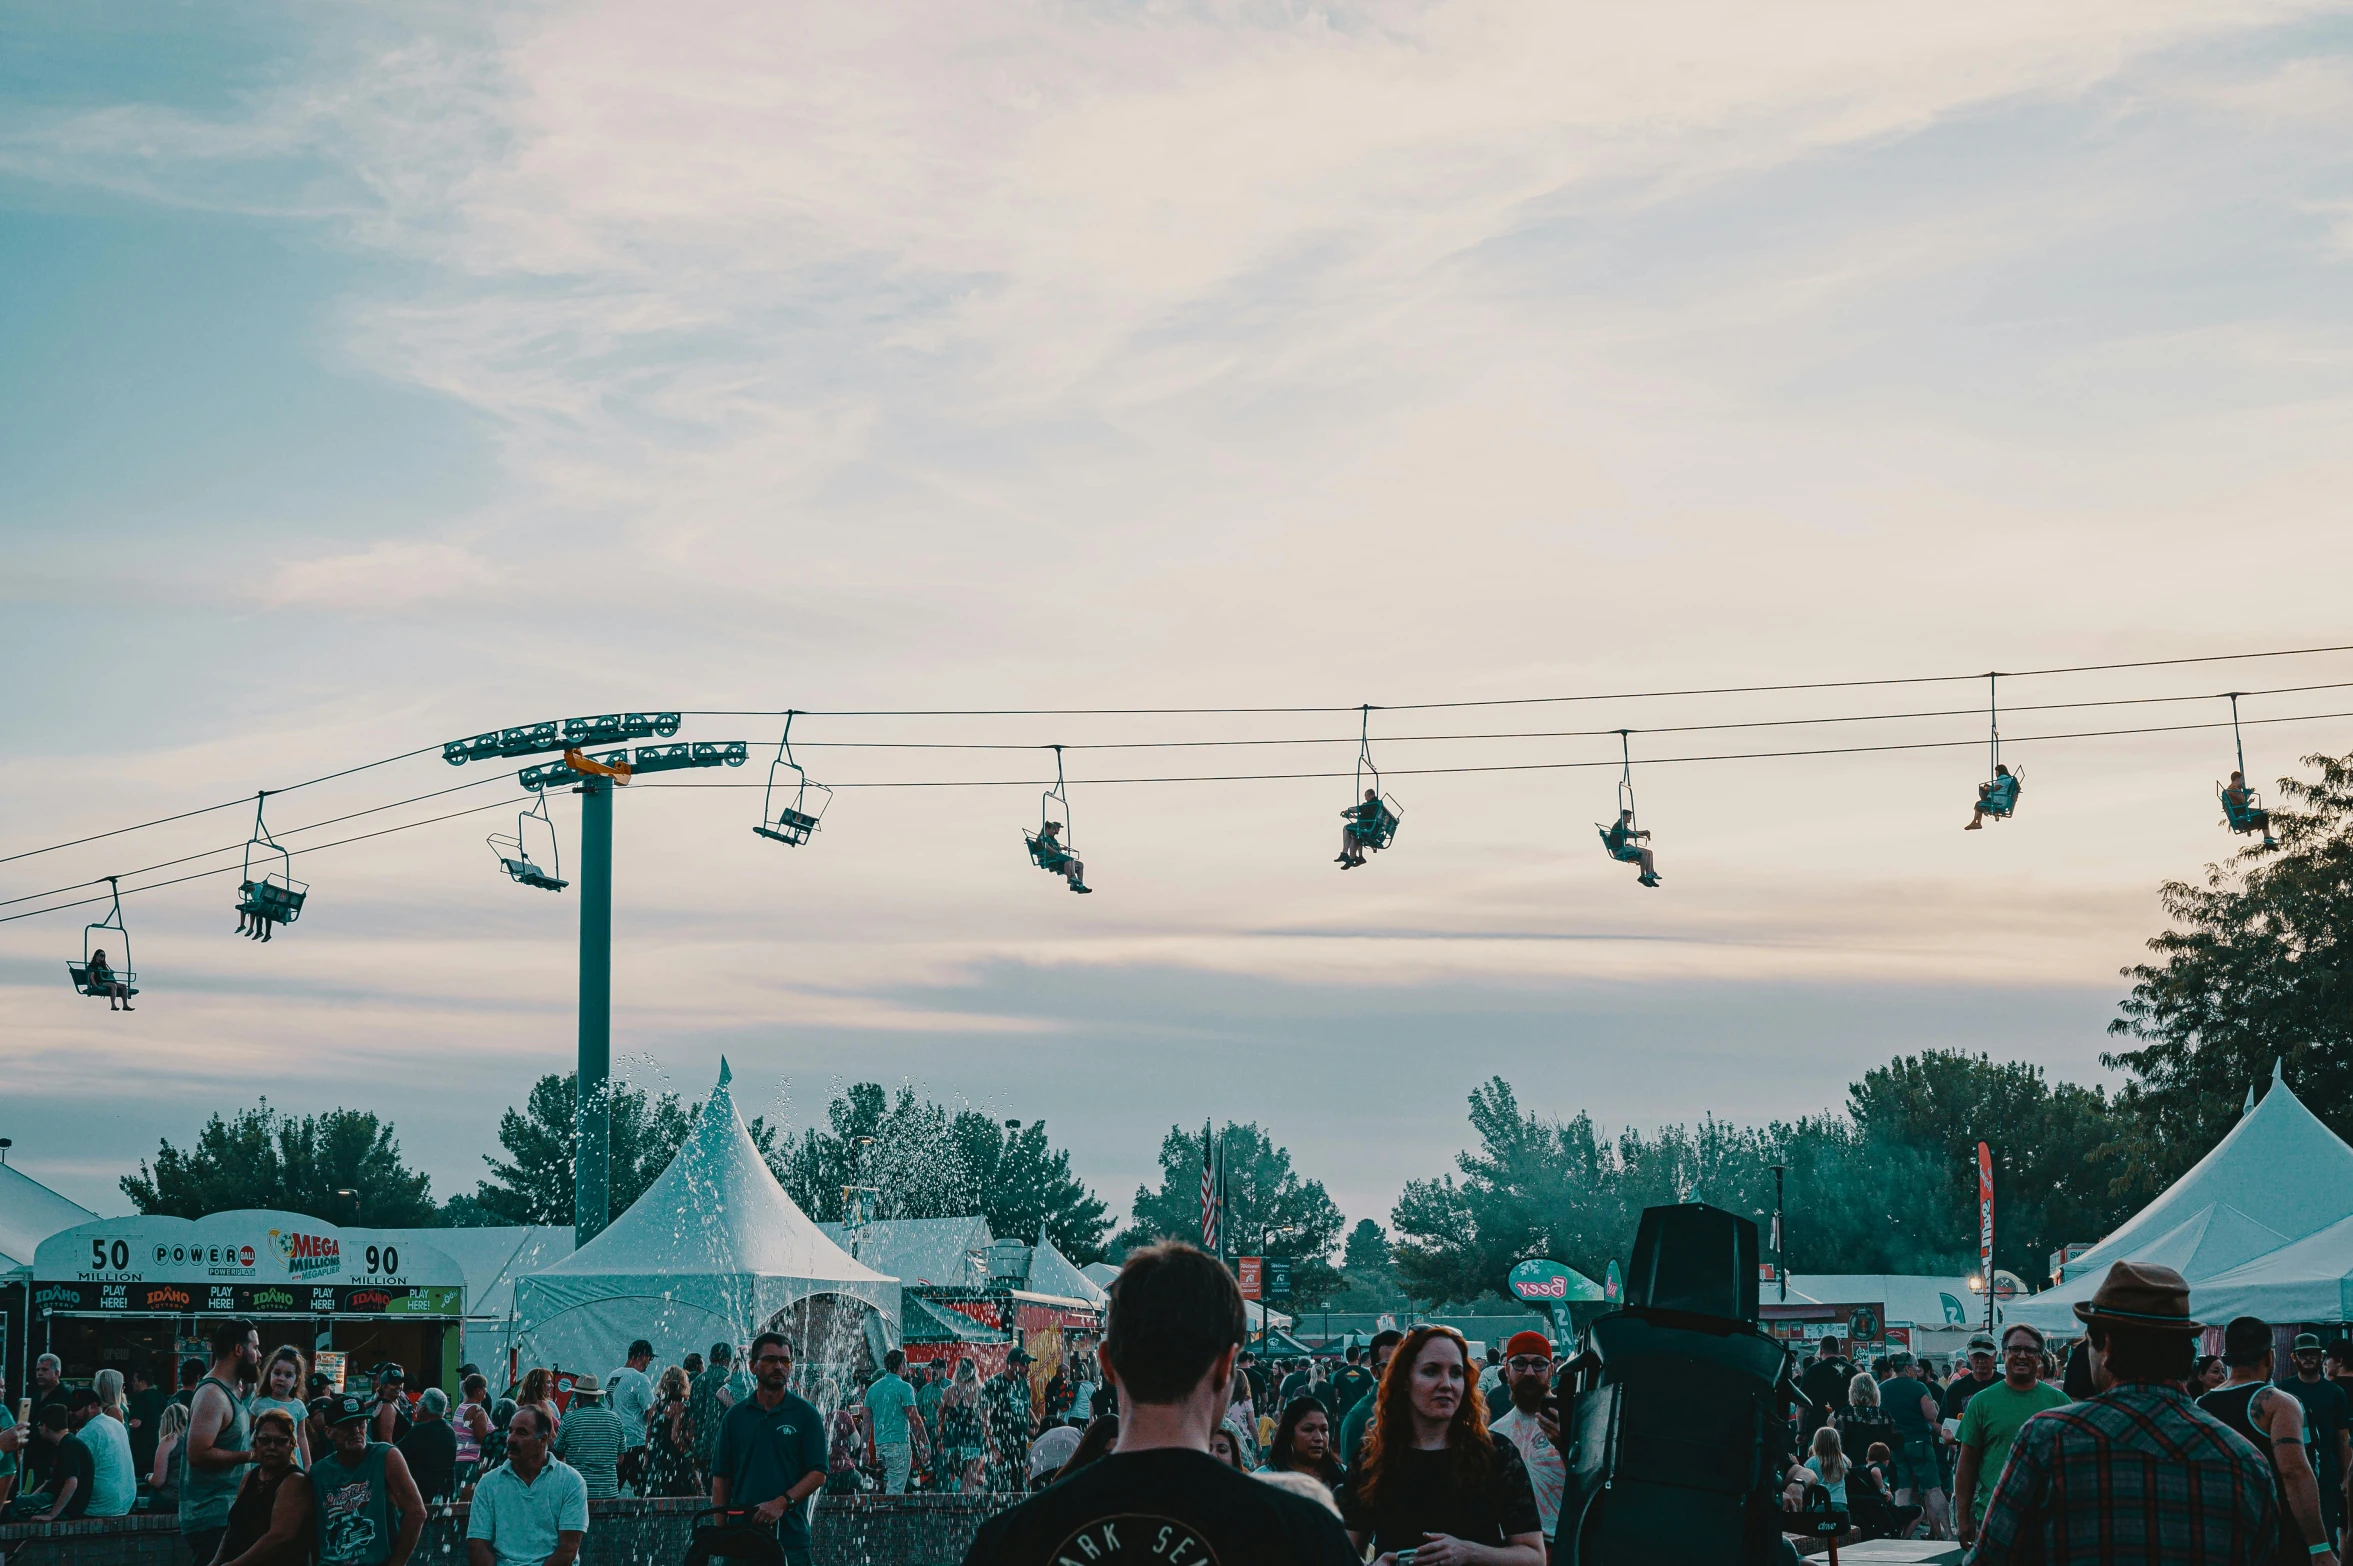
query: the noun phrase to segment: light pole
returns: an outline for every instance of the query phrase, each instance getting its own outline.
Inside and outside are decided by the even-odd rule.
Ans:
[[[1772,1230],[1775,1270],[1779,1286],[1780,1301],[1786,1304],[1788,1296],[1788,1273],[1785,1250],[1784,1183],[1785,1165],[1771,1165],[1775,1179],[1776,1191]]]

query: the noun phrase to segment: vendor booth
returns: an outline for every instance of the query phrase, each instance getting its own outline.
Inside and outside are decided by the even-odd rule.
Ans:
[[[244,1317],[259,1327],[264,1351],[286,1342],[306,1353],[334,1350],[355,1370],[389,1361],[402,1365],[412,1391],[430,1384],[454,1390],[464,1292],[462,1270],[445,1251],[406,1232],[333,1226],[304,1214],[252,1208],[192,1220],[156,1215],[94,1220],[54,1233],[36,1247],[30,1284],[30,1351],[58,1353],[69,1379],[142,1362],[164,1376],[176,1359],[202,1354],[210,1326],[221,1317]]]
[[[899,1280],[857,1262],[819,1231],[778,1183],[743,1124],[729,1091],[730,1071],[722,1060],[720,1077],[692,1132],[663,1173],[613,1225],[561,1261],[518,1279],[514,1288],[520,1365],[607,1374],[639,1337],[652,1342],[658,1363],[675,1363],[720,1341],[743,1347],[761,1330],[782,1330],[795,1345],[798,1373],[806,1379],[871,1380],[886,1349],[900,1340]]]

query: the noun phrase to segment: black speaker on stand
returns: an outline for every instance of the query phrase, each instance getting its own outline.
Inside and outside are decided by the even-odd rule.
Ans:
[[[1555,1566],[1760,1566],[1791,1558],[1781,1533],[1779,1464],[1787,1459],[1787,1410],[1800,1401],[1784,1347],[1758,1329],[1758,1232],[1754,1222],[1703,1203],[1647,1208],[1642,1215],[1622,1309],[1594,1320],[1582,1351],[1563,1369],[1558,1386],[1564,1437],[1571,1441],[1567,1488],[1555,1541]]]

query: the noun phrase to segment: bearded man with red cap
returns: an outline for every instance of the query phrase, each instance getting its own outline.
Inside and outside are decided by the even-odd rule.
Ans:
[[[1533,1488],[1544,1536],[1549,1540],[1555,1532],[1565,1489],[1565,1461],[1560,1447],[1557,1412],[1547,1407],[1555,1368],[1552,1343],[1540,1332],[1529,1330],[1515,1334],[1505,1344],[1504,1380],[1511,1397],[1511,1410],[1489,1424],[1493,1435],[1510,1440],[1521,1454]]]

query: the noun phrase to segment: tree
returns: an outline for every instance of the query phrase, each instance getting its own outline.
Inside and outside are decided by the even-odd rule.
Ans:
[[[1359,1221],[1348,1233],[1341,1266],[1349,1272],[1385,1273],[1390,1265],[1388,1239],[1380,1224],[1369,1218]]]
[[[2204,885],[2166,881],[2159,896],[2172,927],[2147,942],[2157,959],[2122,970],[2134,983],[2109,1031],[2141,1042],[2103,1057],[2103,1063],[2131,1075],[2115,1102],[2124,1122],[2113,1151],[2121,1194],[2139,1197],[2158,1191],[2206,1153],[2234,1123],[2249,1089],[2264,1091],[2276,1061],[2299,1096],[2340,1137],[2353,1136],[2353,787],[2353,757],[2304,757],[2317,779],[2281,778],[2270,821],[2279,849],[2248,847],[2224,865],[2208,865]]]
[[[1219,1139],[1224,1165],[1226,1205],[1223,1216],[1229,1246],[1255,1253],[1263,1231],[1288,1227],[1290,1234],[1265,1236],[1265,1254],[1292,1258],[1293,1302],[1301,1309],[1316,1307],[1344,1281],[1329,1260],[1339,1241],[1344,1218],[1319,1181],[1302,1179],[1293,1168],[1288,1150],[1276,1145],[1255,1123],[1238,1125],[1229,1122]],[[1132,1224],[1119,1238],[1128,1247],[1169,1239],[1199,1242],[1203,1139],[1172,1125],[1161,1146],[1162,1183],[1157,1191],[1139,1186],[1132,1207]]]
[[[238,1111],[230,1120],[214,1113],[186,1152],[163,1139],[152,1166],[143,1161],[138,1174],[121,1178],[120,1187],[141,1213],[193,1218],[237,1208],[271,1208],[302,1213],[333,1223],[389,1227],[433,1226],[439,1222],[427,1175],[406,1167],[391,1124],[366,1111],[340,1108],[298,1118],[274,1109],[264,1097],[254,1109]]]
[[[1480,1146],[1457,1156],[1457,1176],[1409,1182],[1393,1212],[1395,1272],[1412,1298],[1433,1303],[1476,1299],[1498,1290],[1513,1263],[1535,1257],[1551,1258],[1595,1279],[1629,1256],[1643,1207],[1699,1200],[1766,1222],[1774,1206],[1773,1165],[1785,1168],[1788,1257],[1793,1272],[1909,1272],[1950,1269],[1962,1256],[1957,1230],[1944,1219],[1930,1155],[1831,1115],[1747,1129],[1711,1117],[1694,1126],[1670,1125],[1649,1136],[1630,1129],[1611,1141],[1583,1114],[1561,1121],[1522,1110],[1510,1085],[1498,1076],[1471,1093],[1470,1118]]]
[[[486,1213],[493,1224],[571,1225],[575,1218],[576,1074],[548,1074],[535,1083],[521,1112],[511,1108],[502,1114],[497,1135],[508,1160],[485,1154],[493,1178],[479,1182],[467,1218]],[[609,1221],[625,1212],[667,1167],[701,1113],[700,1103],[688,1109],[674,1092],[652,1098],[642,1090],[615,1083],[609,1087],[608,1179]],[[757,1118],[747,1128],[765,1157],[772,1154],[775,1133]]]
[[[1929,1152],[1932,1181],[1940,1192],[1938,1226],[1968,1258],[1976,1255],[1978,1184],[1975,1145],[1985,1140],[1994,1156],[1996,1188],[1996,1264],[2032,1281],[2046,1276],[2049,1254],[2070,1241],[2095,1241],[2119,1224],[2137,1204],[2116,1188],[2114,1149],[2121,1125],[2102,1090],[2046,1081],[2041,1068],[2024,1062],[2001,1063],[1957,1051],[1929,1051],[1875,1068],[1849,1089],[1848,1114],[1863,1135]]]
[[[1043,1120],[1008,1133],[994,1117],[968,1107],[953,1114],[903,1084],[894,1098],[880,1083],[856,1083],[828,1103],[827,1129],[809,1128],[774,1164],[781,1182],[804,1210],[823,1221],[840,1221],[846,1188],[868,1192],[866,1211],[872,1218],[926,1218],[979,1213],[997,1236],[1034,1241],[1041,1228],[1067,1257],[1081,1264],[1099,1258],[1108,1225],[1105,1207],[1071,1172],[1068,1152],[1051,1146]]]

